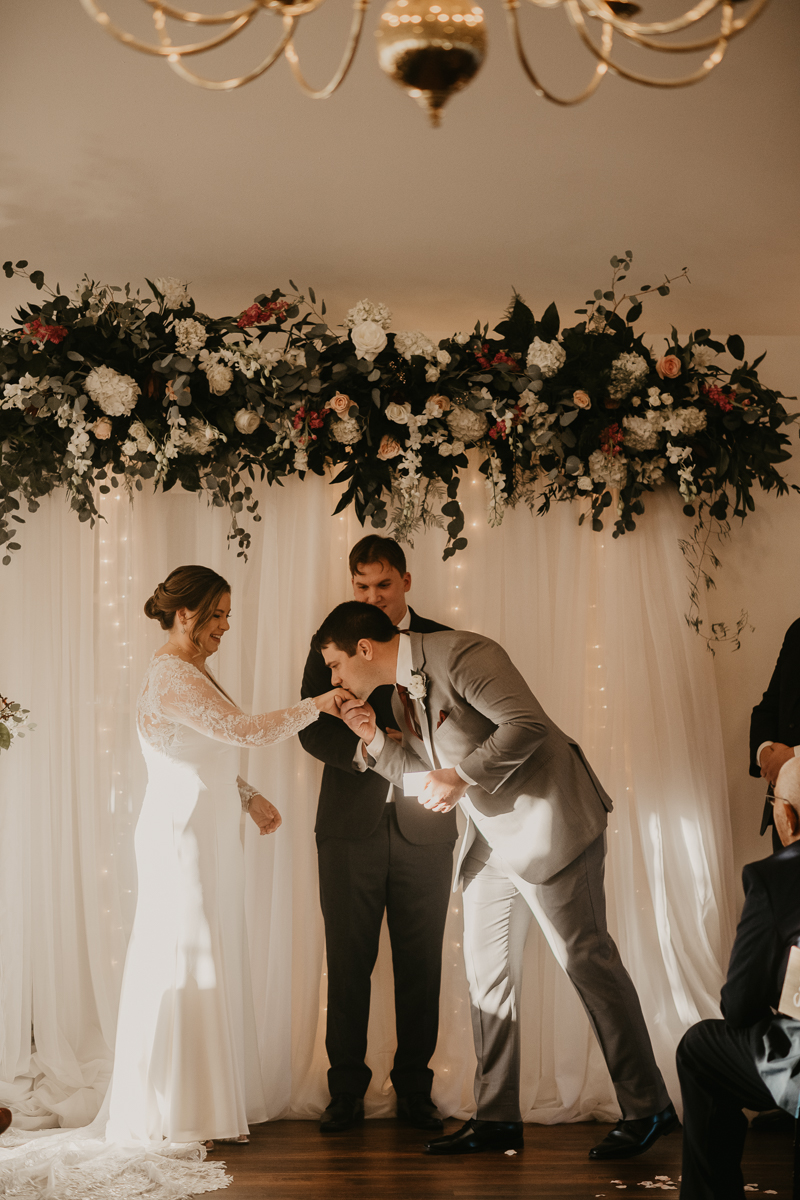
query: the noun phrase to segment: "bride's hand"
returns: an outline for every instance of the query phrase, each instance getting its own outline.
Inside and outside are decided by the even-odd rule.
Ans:
[[[344,702],[355,699],[355,697],[347,690],[343,688],[336,688],[331,691],[322,695],[315,697],[315,703],[320,711],[336,717],[340,716],[340,708]]]

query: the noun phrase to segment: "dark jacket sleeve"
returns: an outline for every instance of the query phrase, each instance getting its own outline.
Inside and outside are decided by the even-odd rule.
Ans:
[[[752,1025],[763,1018],[771,1016],[771,1006],[777,1004],[776,987],[776,969],[783,951],[768,892],[754,865],[750,864],[743,869],[745,901],[731,954],[727,977],[721,996],[721,1006],[724,1019],[733,1026],[740,1027]]]
[[[339,718],[322,713],[317,721],[300,732],[299,737],[305,751],[322,762],[353,774],[357,773],[352,763],[360,739]],[[321,653],[312,648],[309,652],[302,680],[301,692],[302,698],[319,695],[331,690],[331,674]]]
[[[750,729],[750,775],[760,778],[760,770],[756,757],[757,748],[766,741],[783,741],[786,736],[794,736],[785,727],[794,715],[792,711],[800,686],[796,682],[800,668],[800,621],[795,621],[787,631],[770,682],[761,700],[752,710]],[[788,677],[794,694],[790,697],[786,695]]]

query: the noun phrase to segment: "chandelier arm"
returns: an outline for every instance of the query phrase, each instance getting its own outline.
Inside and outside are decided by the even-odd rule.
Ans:
[[[703,0],[680,17],[671,21],[642,24],[621,18],[609,11],[598,9],[594,0],[578,0],[581,8],[588,17],[612,24],[617,31],[638,41],[651,34],[660,35],[681,31],[705,17],[716,7],[726,7],[729,0]],[[729,38],[741,32],[756,18],[767,4],[769,0],[756,0],[748,14],[731,22]],[[714,45],[717,39],[712,37],[695,44],[694,48],[701,49]],[[662,49],[684,49],[670,46]]]
[[[284,52],[296,81],[302,91],[312,99],[327,99],[336,91],[348,74],[353,62],[361,37],[366,13],[370,0],[354,0],[353,15],[348,43],[336,74],[325,87],[319,90],[312,89],[305,79],[300,69],[298,56],[292,41],[288,42]]]
[[[572,24],[591,53],[616,74],[632,82],[659,88],[672,88],[688,86],[702,80],[722,61],[728,45],[728,36],[725,26],[725,13],[730,14],[730,5],[726,3],[723,10],[723,29],[716,43],[716,49],[704,62],[698,70],[689,75],[673,79],[660,80],[631,71],[611,61],[607,54],[596,46],[588,34],[578,0],[566,0],[567,14]]]
[[[168,58],[168,65],[177,75],[185,81],[207,90],[232,91],[248,83],[262,75],[274,65],[284,52],[291,39],[296,19],[286,14],[283,18],[284,34],[274,49],[256,68],[242,76],[219,81],[210,80],[197,74],[184,66],[179,56]]]
[[[581,103],[595,92],[609,68],[605,60],[599,62],[589,83],[582,93],[572,98],[562,98],[555,95],[542,85],[531,65],[522,43],[518,17],[519,0],[504,0],[511,40],[522,68],[538,95],[560,106],[566,107]],[[612,46],[613,31],[609,23],[604,23],[603,28],[603,48],[606,54],[610,53]]]
[[[197,54],[219,46],[230,40],[242,29],[251,22],[261,6],[255,3],[232,23],[231,27],[223,33],[204,42],[180,46],[156,46],[143,41],[112,23],[107,14],[100,9],[95,0],[81,0],[81,4],[92,19],[114,38],[130,48],[159,57],[168,57],[173,54],[182,55]]]
[[[237,10],[232,10],[226,13],[207,15],[176,8],[160,0],[142,0],[154,9],[161,11],[171,18],[187,23],[203,25],[226,24],[230,23],[245,15],[252,14],[261,6],[257,3],[252,2]]]
[[[632,31],[625,31],[625,36],[634,43],[648,49],[669,53],[684,53],[700,51],[716,46],[719,42],[721,34],[712,35],[702,40],[693,43],[665,44],[653,39],[639,35]],[[757,3],[744,24],[739,21],[731,23],[729,32],[724,35],[726,40],[730,41],[735,35],[743,31],[748,25],[765,7],[769,0],[757,0]]]

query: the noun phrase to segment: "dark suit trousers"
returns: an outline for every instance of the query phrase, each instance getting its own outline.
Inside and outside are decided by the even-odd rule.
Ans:
[[[393,961],[397,1046],[391,1078],[398,1096],[420,1091],[429,1095],[434,1073],[427,1067],[437,1042],[443,934],[451,887],[453,842],[413,845],[399,831],[394,804],[388,804],[376,831],[365,839],[329,838],[318,843],[320,892],[327,947],[328,995],[326,1046],[330,1063],[328,1078],[330,1094],[350,1093],[363,1097],[372,1075],[365,1063],[372,973],[378,952],[383,913],[387,914]]]
[[[741,1160],[748,1123],[741,1108],[761,1111],[775,1108],[775,1101],[756,1070],[750,1028],[733,1028],[721,1020],[705,1020],[689,1028],[679,1045],[676,1057],[684,1108],[681,1200],[745,1200]]]

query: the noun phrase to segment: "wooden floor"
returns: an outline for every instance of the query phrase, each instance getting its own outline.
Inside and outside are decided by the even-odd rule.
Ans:
[[[593,1164],[586,1153],[611,1127],[591,1123],[553,1126],[525,1125],[525,1151],[513,1156],[493,1153],[447,1158],[430,1157],[421,1152],[426,1135],[389,1120],[371,1120],[345,1134],[321,1136],[315,1121],[281,1121],[253,1128],[249,1146],[220,1146],[212,1158],[224,1160],[235,1182],[219,1196],[229,1200],[378,1200],[588,1200],[615,1196],[638,1197],[662,1195],[663,1176],[679,1188],[681,1133],[660,1140],[645,1156],[627,1162]],[[773,1190],[780,1200],[790,1200],[792,1136],[750,1131],[744,1159],[745,1184],[756,1184],[755,1196]],[[460,1127],[457,1121],[447,1122],[446,1133]]]

